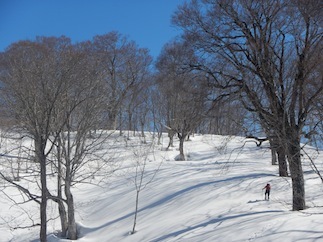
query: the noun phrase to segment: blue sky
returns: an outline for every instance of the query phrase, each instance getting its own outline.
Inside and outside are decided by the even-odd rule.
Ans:
[[[20,40],[28,39],[32,40],[37,36],[59,36],[64,35],[71,38],[73,42],[77,42],[91,39],[96,35],[104,34],[113,31],[117,31],[123,35],[127,36],[130,40],[134,40],[140,47],[144,47],[150,49],[151,53],[154,57],[158,56],[163,45],[174,37],[179,34],[179,30],[171,25],[171,17],[178,5],[184,3],[186,0],[0,0],[0,51],[4,51],[10,44]]]

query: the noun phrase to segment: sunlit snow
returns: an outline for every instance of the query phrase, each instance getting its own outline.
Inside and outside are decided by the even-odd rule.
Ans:
[[[102,170],[98,177],[93,177],[90,184],[76,184],[73,189],[80,242],[135,242],[182,241],[189,242],[224,241],[323,241],[323,185],[317,174],[313,171],[307,156],[303,156],[307,209],[300,212],[292,211],[292,198],[291,179],[278,177],[278,167],[271,165],[271,153],[266,142],[260,147],[242,137],[230,137],[211,135],[194,135],[184,144],[187,161],[174,161],[179,152],[177,139],[174,147],[166,151],[168,142],[167,135],[163,136],[162,145],[152,145],[148,136],[148,144],[142,144],[139,137],[131,137],[127,142],[116,134],[111,137],[111,145],[105,147],[107,153],[117,165],[106,169],[106,176]],[[2,189],[0,196],[0,241],[22,242],[29,241],[38,241],[39,227],[24,229],[11,229],[15,227],[23,227],[39,222],[38,204],[31,202],[18,206],[13,204],[13,200],[20,199],[19,193],[12,187],[5,188],[5,183],[1,181]],[[134,218],[136,189],[135,184],[135,170],[137,162],[141,165],[146,161],[143,184],[147,186],[140,192],[136,233],[131,234]],[[48,222],[48,242],[70,241],[57,237],[60,227],[56,205],[50,202],[47,215],[54,219]],[[323,156],[310,146],[305,150],[313,157],[319,170],[323,170]],[[272,187],[270,201],[265,201],[263,187],[269,182]],[[2,140],[1,149],[7,149],[12,143]],[[13,159],[1,157],[2,166]],[[54,176],[49,176],[49,182],[54,190]],[[32,190],[35,183],[27,185]],[[149,149],[149,156],[145,153]]]

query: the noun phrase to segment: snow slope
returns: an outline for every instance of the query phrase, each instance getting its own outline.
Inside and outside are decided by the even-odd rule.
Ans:
[[[279,167],[271,165],[271,154],[266,143],[260,148],[240,137],[231,137],[204,135],[196,135],[184,144],[188,161],[174,161],[179,152],[176,147],[168,151],[164,151],[168,141],[165,135],[162,145],[154,146],[154,152],[148,158],[144,173],[143,182],[146,186],[139,194],[139,209],[135,234],[128,233],[132,230],[134,216],[136,191],[134,182],[136,161],[144,162],[145,152],[134,155],[136,151],[144,150],[137,137],[132,139],[126,143],[120,139],[114,149],[119,154],[118,159],[123,161],[118,169],[98,186],[87,184],[78,184],[74,189],[80,237],[79,242],[138,242],[183,241],[187,242],[226,241],[323,241],[323,186],[321,180],[312,170],[308,159],[304,155],[304,163],[307,209],[301,212],[291,211],[292,204],[291,182],[290,178],[282,178],[277,175]],[[0,228],[1,236],[0,241],[20,242],[25,241],[37,241],[38,228],[9,230],[7,223],[1,221]],[[9,200],[1,193],[1,216],[5,222],[10,216],[17,217],[17,207],[11,207]],[[59,230],[59,220],[50,221],[48,228],[48,242],[69,241],[57,237],[55,231]],[[318,155],[315,150],[308,148],[308,153],[315,155],[316,164],[321,171],[323,170],[322,155]],[[271,200],[265,202],[263,188],[268,181],[272,186]],[[34,204],[24,209],[38,213]],[[49,208],[49,214],[54,216],[56,210]]]

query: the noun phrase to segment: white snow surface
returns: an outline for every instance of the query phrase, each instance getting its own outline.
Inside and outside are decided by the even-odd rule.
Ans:
[[[135,233],[131,234],[134,218],[136,190],[134,182],[135,172],[135,161],[139,159],[143,162],[145,155],[133,155],[137,151],[144,150],[147,145],[141,144],[139,137],[131,137],[126,143],[123,137],[115,141],[113,147],[107,148],[106,152],[114,155],[114,160],[118,162],[118,168],[112,173],[107,173],[103,180],[95,177],[90,183],[101,181],[98,186],[87,183],[76,184],[73,188],[79,236],[78,242],[150,242],[175,241],[196,242],[221,241],[225,242],[234,241],[323,241],[323,185],[318,175],[314,172],[307,156],[303,156],[307,209],[302,211],[292,211],[292,195],[291,178],[278,177],[278,166],[271,165],[271,153],[266,142],[260,147],[242,137],[233,137],[210,135],[194,135],[184,144],[187,161],[175,161],[178,154],[178,140],[175,140],[174,147],[166,151],[168,140],[165,133],[162,145],[154,145],[154,152],[149,156],[145,169],[143,182],[146,186],[139,194],[139,208]],[[26,229],[13,229],[13,227],[21,227],[31,225],[32,221],[39,224],[39,213],[37,204],[33,202],[17,206],[10,199],[21,198],[15,188],[5,188],[5,183],[1,180],[0,207],[0,242],[13,242],[38,241],[39,227],[33,227]],[[54,219],[48,222],[48,242],[65,242],[71,240],[59,238],[58,233],[60,225],[55,204],[49,203],[48,216]],[[323,154],[308,146],[306,150],[314,159],[318,168],[323,172]],[[263,187],[269,182],[272,187],[270,201],[265,201]],[[55,188],[55,182],[49,176],[49,183]],[[36,183],[25,184],[31,189]],[[2,156],[1,163],[8,162]]]

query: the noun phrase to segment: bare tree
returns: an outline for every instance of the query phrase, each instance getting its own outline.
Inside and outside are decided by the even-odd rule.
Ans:
[[[56,121],[57,129],[53,143],[56,147],[55,153],[57,161],[56,164],[58,177],[57,194],[50,194],[50,197],[59,204],[59,210],[61,218],[62,228],[62,236],[72,239],[77,239],[77,231],[75,219],[74,199],[71,189],[73,185],[90,177],[98,170],[95,169],[86,171],[86,176],[82,175],[82,169],[89,162],[85,159],[97,153],[96,151],[100,149],[105,139],[102,136],[103,131],[98,131],[94,134],[90,133],[103,125],[101,115],[104,111],[106,102],[105,98],[105,94],[102,90],[102,84],[93,71],[93,66],[92,57],[83,46],[74,46],[66,55],[74,57],[71,59],[77,59],[77,63],[65,63],[73,65],[73,70],[69,74],[65,76],[65,82],[68,83],[67,88],[62,93],[60,103],[56,108]],[[91,162],[97,160],[99,156],[97,158],[91,157]],[[66,212],[64,203],[68,207]]]
[[[149,119],[150,101],[150,90],[149,86],[147,86],[139,93],[141,94],[137,96],[136,103],[139,105],[136,105],[135,112],[135,120],[137,120],[137,122],[140,128],[140,135],[142,138],[142,142],[146,144],[146,131],[149,130]]]
[[[134,157],[135,161],[134,166],[135,170],[132,178],[131,179],[135,187],[136,193],[134,218],[133,227],[130,233],[133,234],[136,232],[137,218],[139,210],[139,202],[140,194],[154,179],[159,169],[162,164],[162,161],[158,163],[158,165],[155,169],[151,170],[147,168],[150,164],[148,163],[153,162],[153,165],[156,165],[154,161],[154,140],[148,145],[142,143],[139,147],[135,147],[134,153]]]
[[[116,32],[111,32],[104,35],[94,36],[92,43],[93,52],[96,56],[97,60],[97,70],[100,74],[101,80],[105,85],[104,90],[106,91],[107,99],[107,109],[109,117],[109,128],[116,129],[117,127],[117,118],[125,99],[129,94],[135,85],[142,80],[143,75],[147,75],[145,73],[152,60],[146,49],[139,48],[134,41],[131,41]]]
[[[159,72],[158,85],[160,92],[164,95],[164,99],[167,105],[167,113],[165,114],[167,122],[165,125],[168,129],[168,130],[171,141],[174,134],[177,134],[180,142],[179,147],[180,152],[178,160],[185,160],[184,149],[184,142],[188,135],[194,131],[202,121],[206,112],[206,103],[207,97],[206,80],[205,76],[192,72],[188,72],[182,67],[187,63],[187,58],[191,58],[191,53],[187,52],[185,46],[178,42],[173,42],[166,45],[165,46],[157,62],[157,67]]]
[[[80,177],[78,173],[84,165],[84,159],[98,149],[103,141],[100,133],[96,133],[95,140],[91,134],[92,130],[102,127],[101,118],[106,103],[105,94],[102,90],[102,84],[93,70],[93,57],[80,46],[72,46],[69,39],[63,38],[40,38],[33,42],[20,42],[12,46],[5,55],[6,59],[3,63],[7,70],[2,77],[3,85],[2,93],[5,98],[5,106],[18,127],[31,137],[34,143],[34,150],[36,162],[40,165],[41,195],[34,195],[26,188],[15,184],[17,188],[24,192],[30,199],[40,204],[41,208],[41,226],[40,237],[41,241],[46,241],[46,229],[47,217],[46,213],[47,201],[51,199],[58,203],[62,227],[62,235],[66,235],[68,229],[68,238],[77,239],[77,234],[74,213],[74,202],[71,187]],[[53,194],[47,187],[47,165],[56,165],[58,175],[57,194]],[[52,160],[55,150],[58,163]],[[64,203],[68,206],[66,212]],[[10,179],[6,181],[13,183]],[[88,172],[88,176],[93,173]]]
[[[165,109],[165,103],[161,94],[156,88],[152,88],[150,91],[151,95],[150,96],[150,104],[151,112],[153,127],[153,131],[157,133],[157,144],[160,145],[163,143],[161,141],[163,132],[165,128],[163,124],[167,123],[163,120],[165,120],[165,116],[163,114],[167,112],[163,110]]]
[[[137,126],[138,124],[142,130],[146,124],[146,118],[148,110],[148,106],[147,106],[149,98],[147,95],[150,89],[153,82],[152,82],[150,70],[150,66],[152,62],[152,58],[151,57],[146,49],[133,49],[133,56],[129,59],[128,64],[127,75],[127,79],[132,80],[134,84],[129,91],[124,100],[123,106],[126,112],[128,129],[128,139],[130,130],[134,132],[138,129]],[[144,137],[144,133],[142,131],[141,135]],[[120,113],[124,113],[122,109]]]
[[[306,120],[315,100],[323,90],[323,79],[317,79],[315,74],[317,69],[318,63],[322,62],[322,2],[317,0],[307,1],[266,1],[234,0],[230,1],[218,0],[206,0],[204,1],[193,1],[180,7],[173,19],[174,23],[183,28],[185,40],[189,42],[200,58],[198,62],[191,63],[191,67],[201,70],[209,74],[216,86],[229,88],[241,92],[241,99],[247,104],[249,111],[255,112],[277,136],[281,145],[283,145],[289,162],[293,188],[293,210],[300,210],[305,209],[305,192],[300,150],[300,139]]]
[[[70,44],[70,40],[66,38],[62,37],[60,38],[39,38],[35,42],[23,41],[12,45],[5,54],[3,64],[7,70],[1,78],[3,86],[2,92],[7,110],[11,113],[11,118],[33,138],[35,150],[35,158],[40,167],[41,195],[30,198],[40,204],[40,217],[41,221],[40,236],[40,241],[46,241],[47,221],[47,202],[48,198],[47,179],[47,158],[51,151],[52,147],[48,147],[48,141],[53,131],[54,110],[58,102],[59,98],[65,87],[63,76],[69,71],[61,60],[63,53]],[[23,190],[26,188],[18,187],[19,189]]]

